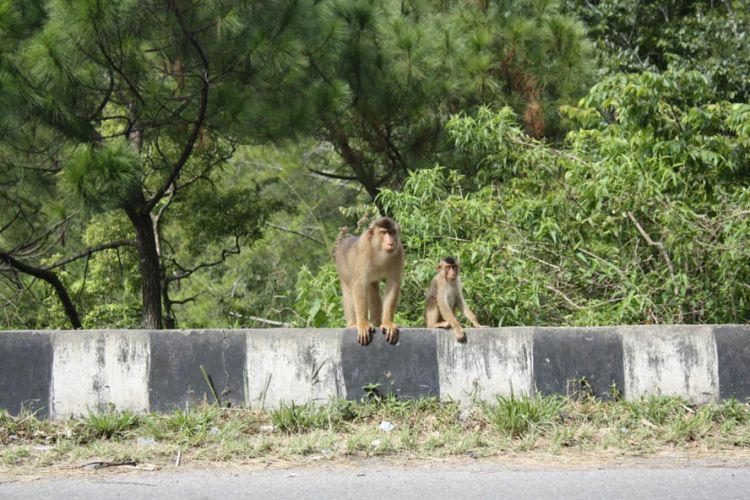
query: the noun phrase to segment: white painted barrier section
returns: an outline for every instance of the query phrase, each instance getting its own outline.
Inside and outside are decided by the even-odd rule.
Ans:
[[[345,398],[345,387],[341,364],[341,346],[340,330],[319,330],[311,331],[274,329],[268,333],[256,330],[247,335],[246,388],[246,406],[256,408],[277,408],[283,403],[327,402],[332,399]]]
[[[143,413],[149,409],[148,385],[149,379],[149,339],[147,331],[97,331],[79,335],[75,332],[55,332],[53,340],[54,347],[51,395],[51,413],[56,417],[85,414],[91,411],[105,411],[111,403],[118,410],[129,410]]]
[[[623,344],[625,383],[625,398],[635,399],[646,395],[669,396],[680,396],[694,403],[706,403],[719,400],[718,357],[712,328],[708,326],[680,325],[682,326],[636,326],[619,328]]]
[[[439,335],[437,347],[440,395],[458,401],[465,406],[475,401],[494,399],[494,395],[532,395],[534,391],[533,364],[533,328],[503,328],[502,330],[492,329],[466,329],[470,340],[465,344],[457,343],[453,335]]]

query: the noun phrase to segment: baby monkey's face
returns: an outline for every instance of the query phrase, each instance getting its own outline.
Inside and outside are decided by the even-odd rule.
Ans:
[[[459,267],[457,263],[453,263],[442,261],[439,266],[439,269],[442,274],[447,280],[452,281],[456,279],[459,271]]]

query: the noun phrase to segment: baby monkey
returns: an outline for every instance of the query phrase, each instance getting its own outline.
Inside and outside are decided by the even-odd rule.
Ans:
[[[466,303],[462,294],[459,276],[459,265],[453,257],[444,257],[437,267],[437,272],[426,295],[425,323],[428,328],[444,328],[451,327],[456,335],[458,342],[466,342],[466,336],[454,313],[457,306],[475,327],[481,327],[476,317]]]

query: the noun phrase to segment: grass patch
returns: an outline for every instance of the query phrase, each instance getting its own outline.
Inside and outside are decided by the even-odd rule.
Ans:
[[[485,403],[481,407],[487,422],[498,431],[509,435],[515,438],[522,438],[534,430],[539,431],[553,426],[561,417],[561,412],[567,403],[561,396],[555,395],[546,396],[540,395],[532,397],[526,396],[516,397],[512,395],[508,397],[497,396],[496,404]]]
[[[88,441],[94,439],[117,440],[124,438],[128,431],[136,427],[139,421],[139,417],[130,411],[118,412],[111,407],[106,413],[97,413],[91,412],[79,422],[82,428],[78,433],[82,441]]]
[[[204,439],[213,428],[219,429],[214,425],[223,410],[217,406],[206,405],[198,407],[189,407],[185,409],[176,408],[173,412],[161,415],[152,414],[145,422],[153,438],[163,440],[176,438],[183,441],[188,441],[194,438]]]
[[[332,401],[326,404],[283,405],[272,412],[207,405],[175,409],[168,413],[139,415],[110,408],[107,412],[59,421],[41,420],[28,411],[14,417],[0,410],[0,464],[7,466],[49,466],[100,459],[173,464],[178,452],[184,465],[191,461],[228,461],[327,460],[348,457],[392,456],[404,458],[481,457],[501,456],[511,452],[521,454],[602,451],[617,454],[699,449],[716,451],[750,449],[750,405],[733,399],[701,406],[691,405],[677,397],[651,397],[634,401],[614,400],[604,401],[591,397],[536,396],[504,396],[462,412],[456,402],[427,398],[403,401],[391,396],[368,397],[360,401]]]
[[[319,406],[312,403],[297,405],[293,403],[289,405],[282,404],[278,409],[272,410],[270,415],[273,426],[281,432],[290,434],[295,433],[302,433],[317,429],[322,429],[333,430],[339,427],[344,418],[339,409],[340,405],[333,403],[323,406]]]

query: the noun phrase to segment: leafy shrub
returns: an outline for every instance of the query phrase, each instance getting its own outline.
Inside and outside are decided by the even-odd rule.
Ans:
[[[400,222],[408,257],[399,309],[401,323],[422,325],[423,298],[438,260],[447,254],[459,258],[466,297],[481,322],[490,325],[600,325],[654,323],[742,323],[750,314],[750,231],[747,149],[750,145],[750,105],[715,102],[709,81],[693,71],[614,76],[594,87],[578,108],[564,108],[566,115],[578,126],[560,150],[526,136],[516,123],[512,110],[482,108],[472,115],[457,115],[447,124],[458,148],[477,163],[479,174],[472,180],[440,166],[412,173],[401,190],[382,190],[379,203]],[[317,275],[298,282],[298,307],[316,321],[341,321],[334,267],[326,267]]]

